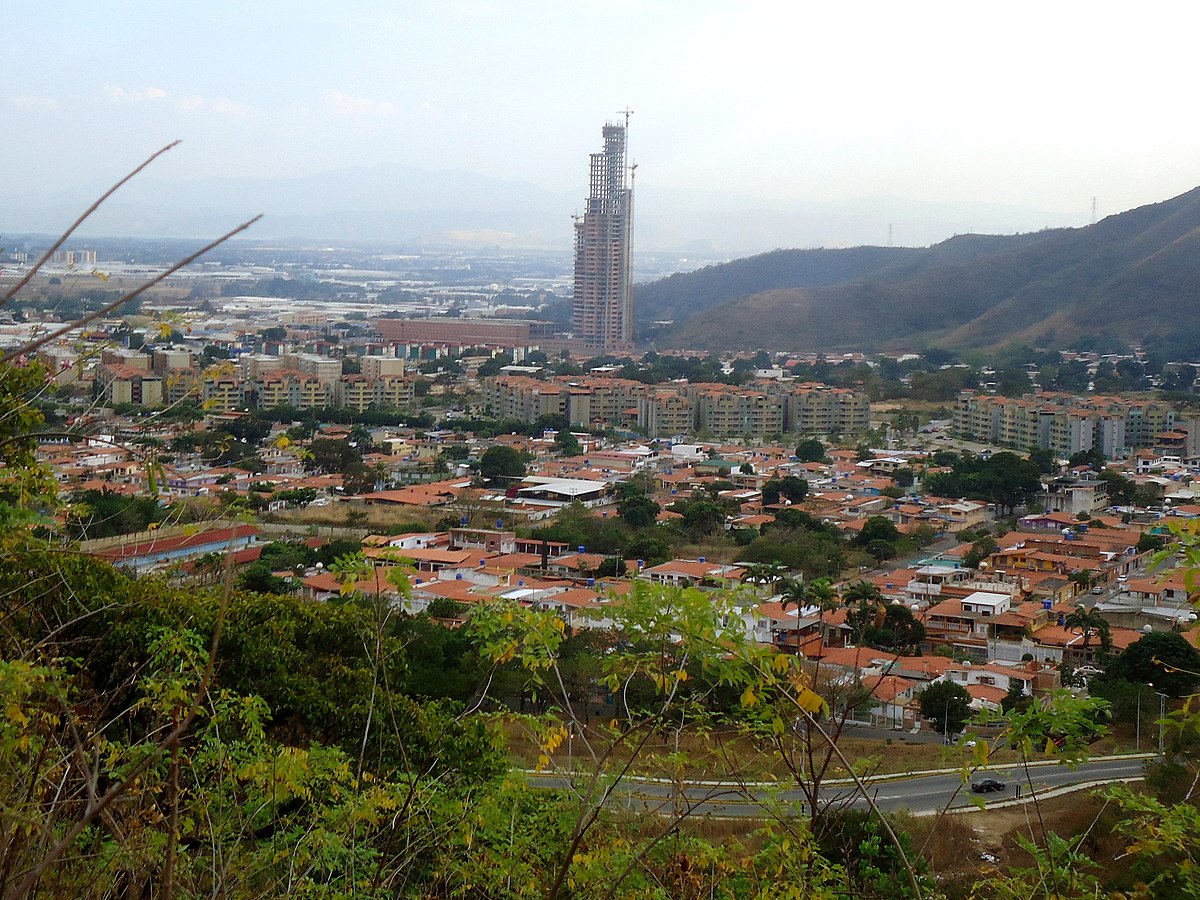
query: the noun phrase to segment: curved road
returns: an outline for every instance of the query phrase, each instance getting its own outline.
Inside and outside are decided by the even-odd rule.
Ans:
[[[737,818],[763,818],[765,808],[801,813],[805,795],[795,788],[767,787],[757,784],[738,785],[731,783],[688,783],[680,791],[668,782],[629,778],[614,789],[611,805],[669,814],[686,803],[692,815]],[[878,807],[888,811],[906,810],[914,814],[933,813],[947,806],[952,809],[971,807],[979,798],[988,804],[1016,799],[1018,784],[1023,798],[1030,796],[1030,787],[1020,766],[997,766],[976,772],[971,779],[993,778],[1006,783],[1005,791],[975,795],[958,772],[874,779],[866,783]],[[1033,792],[1038,793],[1073,785],[1141,778],[1145,757],[1095,760],[1073,768],[1060,764],[1030,766]],[[822,805],[868,806],[850,782],[826,782],[822,792]],[[535,787],[564,789],[571,781],[565,774],[530,775],[530,781]]]

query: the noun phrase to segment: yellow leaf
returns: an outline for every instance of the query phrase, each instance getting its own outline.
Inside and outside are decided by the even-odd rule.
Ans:
[[[741,705],[747,707],[751,707],[755,705],[757,701],[757,697],[752,687],[747,687],[741,696]]]
[[[796,700],[800,707],[810,714],[815,714],[826,707],[825,701],[816,693],[808,688],[803,688],[798,694]]]

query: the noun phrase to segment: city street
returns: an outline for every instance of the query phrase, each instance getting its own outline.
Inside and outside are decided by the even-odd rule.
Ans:
[[[799,815],[806,800],[802,791],[775,785],[695,782],[685,785],[680,793],[675,785],[657,780],[628,779],[615,788],[609,804],[633,809],[671,814],[683,804],[691,805],[691,814],[738,818],[762,818],[766,809],[774,808]],[[1020,766],[1002,766],[976,772],[971,779],[992,778],[1006,783],[1005,791],[975,795],[957,772],[871,780],[868,784],[877,805],[884,810],[929,814],[948,806],[952,809],[969,807],[980,798],[986,805],[1016,799],[1018,784],[1024,799],[1032,793]],[[1095,760],[1073,768],[1060,764],[1031,766],[1032,792],[1038,794],[1066,786],[1141,777],[1146,757]],[[865,808],[868,804],[850,782],[825,782],[823,804]],[[536,788],[566,788],[570,779],[560,774],[530,775],[530,781]]]

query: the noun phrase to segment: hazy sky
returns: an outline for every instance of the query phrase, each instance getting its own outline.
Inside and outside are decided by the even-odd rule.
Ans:
[[[388,162],[431,168],[458,168],[585,195],[586,155],[600,147],[599,126],[626,105],[635,110],[630,139],[641,182],[677,189],[693,184],[737,194],[823,201],[883,195],[916,200],[1001,203],[1046,210],[1086,224],[1096,195],[1101,215],[1173,196],[1200,184],[1200,118],[1195,113],[1195,40],[1200,28],[1200,3],[966,2],[851,3],[586,0],[424,0],[308,2],[44,2],[15,7],[4,16],[0,72],[3,177],[11,183],[66,186],[118,175],[154,148],[178,136],[185,143],[156,166],[179,178],[214,175],[280,176]]]

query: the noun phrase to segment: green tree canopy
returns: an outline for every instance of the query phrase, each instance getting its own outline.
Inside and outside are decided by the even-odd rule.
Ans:
[[[804,440],[799,443],[796,448],[796,453],[797,459],[801,462],[816,462],[825,458],[825,448],[822,442],[818,438],[812,437]]]
[[[1132,644],[1108,665],[1106,673],[1108,677],[1142,684],[1153,683],[1156,689],[1176,697],[1194,692],[1200,684],[1200,653],[1182,635],[1171,632],[1151,632]]]
[[[951,681],[939,681],[932,684],[917,695],[922,716],[932,721],[937,731],[948,735],[960,732],[971,716],[970,703],[971,697],[967,690],[961,685]]]
[[[503,445],[489,447],[481,457],[479,470],[482,477],[490,481],[497,479],[505,481],[522,478],[526,473],[526,464],[523,455],[514,448]]]

